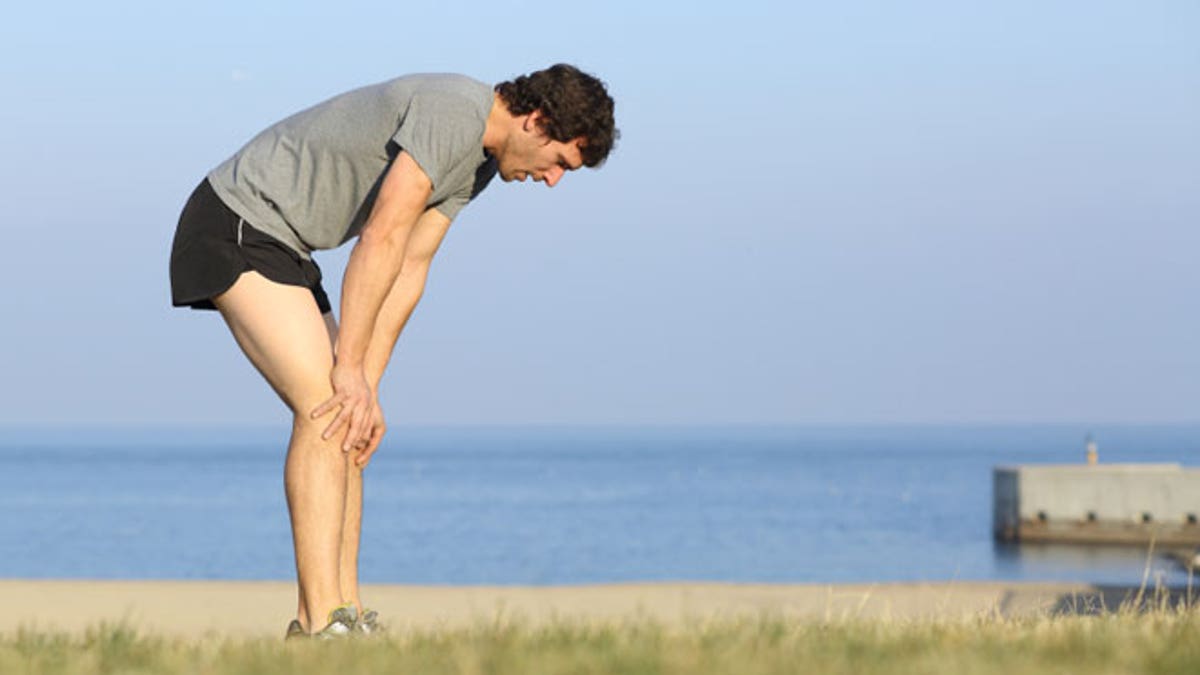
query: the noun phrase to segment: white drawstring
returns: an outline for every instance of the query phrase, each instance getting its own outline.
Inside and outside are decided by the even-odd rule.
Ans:
[[[243,230],[244,219],[239,217],[238,227],[237,234],[237,243],[240,248],[242,246]]]

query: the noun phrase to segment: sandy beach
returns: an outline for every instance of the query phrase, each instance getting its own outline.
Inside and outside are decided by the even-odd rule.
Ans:
[[[457,628],[482,622],[517,620],[533,623],[555,620],[615,622],[644,617],[675,626],[689,622],[765,615],[820,620],[854,618],[874,618],[908,620],[965,619],[981,615],[1017,617],[1047,612],[1081,613],[1111,609],[1138,592],[1136,588],[1090,586],[1085,584],[986,582],[896,583],[872,585],[742,584],[681,582],[537,587],[511,586],[433,586],[373,585],[364,587],[364,599],[395,629]],[[22,626],[75,632],[103,622],[122,621],[150,634],[193,636],[209,633],[238,636],[278,635],[295,612],[294,587],[290,582],[23,580],[0,580],[0,606],[11,609],[0,618],[0,632],[10,632]]]

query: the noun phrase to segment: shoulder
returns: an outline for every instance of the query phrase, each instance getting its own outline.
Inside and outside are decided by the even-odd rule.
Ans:
[[[410,110],[435,112],[442,114],[453,114],[485,120],[490,109],[492,101],[492,88],[486,84],[462,75],[446,74],[423,74],[403,77],[393,81],[394,86],[401,88],[408,99]]]
[[[461,75],[430,74],[409,76],[395,80],[395,86],[406,88],[407,100],[392,139],[396,146],[410,154],[434,185],[433,202],[441,201],[471,184],[476,167],[487,160],[481,142],[492,100],[490,86]]]
[[[492,103],[492,90],[488,85],[465,76],[448,74],[409,75],[391,82],[405,89],[406,103],[398,121],[397,141],[407,136],[410,143],[418,136],[436,137],[440,142],[461,143],[468,146],[477,143],[481,138]]]

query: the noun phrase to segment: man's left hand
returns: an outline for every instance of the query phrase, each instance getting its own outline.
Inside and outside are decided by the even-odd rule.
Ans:
[[[343,453],[366,448],[372,439],[372,430],[375,413],[378,409],[378,403],[361,367],[353,367],[339,363],[334,365],[330,375],[331,382],[334,392],[330,398],[311,412],[312,418],[316,419],[339,407],[338,413],[333,421],[322,434],[322,440],[328,440],[344,425],[349,425],[342,446]]]

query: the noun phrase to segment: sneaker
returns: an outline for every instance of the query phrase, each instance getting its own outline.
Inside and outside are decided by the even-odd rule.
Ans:
[[[364,637],[375,636],[381,633],[383,629],[378,622],[378,614],[375,610],[365,609],[355,626],[355,632]]]
[[[300,638],[307,638],[308,636],[300,623],[297,619],[293,619],[288,626],[285,635],[285,641]]]
[[[353,605],[346,605],[335,609],[329,615],[329,623],[321,630],[315,633],[306,633],[299,621],[294,619],[289,623],[284,640],[303,639],[311,638],[321,640],[340,639],[352,636],[357,631],[357,612]]]
[[[335,609],[328,615],[329,622],[326,627],[317,632],[312,634],[312,638],[323,640],[347,638],[354,633],[357,622],[357,611],[353,605],[345,605]]]

